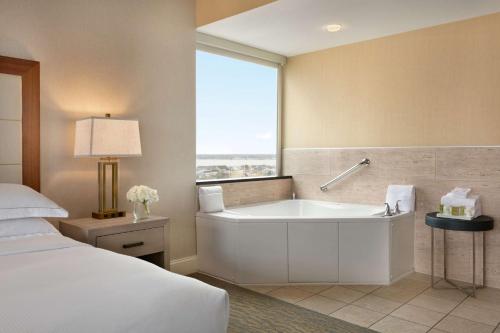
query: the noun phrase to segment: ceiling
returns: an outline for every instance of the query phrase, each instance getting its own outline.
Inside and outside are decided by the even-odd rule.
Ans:
[[[500,12],[500,0],[279,0],[270,4],[197,28],[201,32],[287,56],[292,56],[300,54],[418,29],[493,13]],[[344,27],[341,32],[331,33],[325,31],[325,24],[340,24]]]

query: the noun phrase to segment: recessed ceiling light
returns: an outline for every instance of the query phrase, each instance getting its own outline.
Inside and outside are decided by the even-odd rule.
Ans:
[[[328,32],[337,32],[341,30],[342,30],[342,26],[339,24],[330,24],[325,27]]]

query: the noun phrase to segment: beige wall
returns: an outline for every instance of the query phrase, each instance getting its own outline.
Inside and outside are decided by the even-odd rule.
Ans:
[[[46,0],[0,0],[0,55],[38,60],[41,64],[41,136],[42,158],[42,192],[70,211],[72,217],[88,216],[97,206],[97,184],[96,161],[91,159],[75,159],[72,155],[75,120],[108,112],[115,116],[140,119],[143,154],[141,158],[122,159],[121,172],[120,202],[122,208],[131,209],[124,196],[127,189],[133,184],[145,184],[159,189],[160,202],[152,207],[153,213],[170,216],[172,220],[172,254],[174,259],[196,254],[194,221],[195,205],[195,80],[195,0],[149,0],[145,1],[127,0]]]
[[[500,93],[500,13],[478,18],[415,31],[289,58],[284,75],[284,144],[286,148],[299,147],[410,146],[449,145],[495,145],[500,143]]]
[[[424,213],[436,210],[441,196],[456,186],[466,186],[482,196],[483,212],[499,220],[500,177],[497,166],[500,162],[500,133],[498,127],[500,117],[500,13],[482,17],[344,46],[289,58],[286,66],[284,78],[284,97],[283,138],[284,146],[283,161],[284,174],[294,176],[294,190],[300,198],[345,202],[382,204],[388,184],[414,184],[417,189],[417,206],[415,236],[415,267],[418,272],[430,273],[430,229],[424,225]],[[449,277],[463,281],[471,281],[471,234],[456,232],[448,234],[448,250]],[[498,231],[494,230],[486,234],[486,285],[500,288],[500,271]],[[372,159],[372,164],[324,193],[318,187],[365,157]],[[438,259],[442,254],[441,232],[437,241]],[[438,260],[436,266],[438,273],[442,274],[442,261]],[[435,146],[463,146],[473,147],[437,147]],[[476,147],[480,145],[491,145],[495,147]],[[348,147],[378,147],[374,148],[352,148]],[[407,147],[403,148],[383,148],[379,147]]]
[[[196,24],[198,27],[235,15],[272,2],[277,0],[196,0]]]

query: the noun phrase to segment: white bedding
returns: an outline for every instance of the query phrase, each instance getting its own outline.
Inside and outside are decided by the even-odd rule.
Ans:
[[[18,237],[0,238],[0,332],[16,333],[29,332],[142,332],[187,333],[226,333],[229,309],[227,292],[193,279],[168,272],[142,260],[91,247],[57,234]]]

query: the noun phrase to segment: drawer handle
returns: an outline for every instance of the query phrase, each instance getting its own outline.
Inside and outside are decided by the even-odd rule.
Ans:
[[[123,248],[126,249],[140,246],[144,245],[144,243],[142,240],[141,242],[131,243],[122,245]]]

